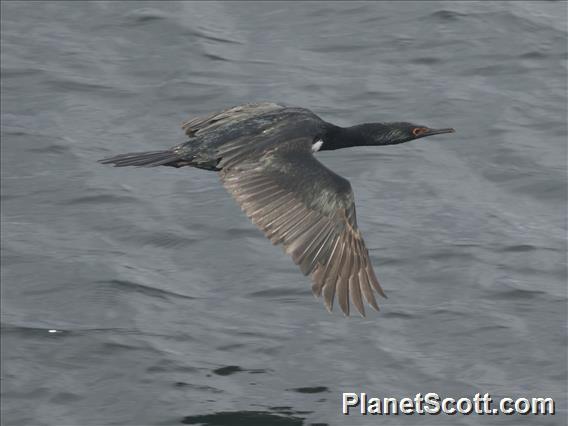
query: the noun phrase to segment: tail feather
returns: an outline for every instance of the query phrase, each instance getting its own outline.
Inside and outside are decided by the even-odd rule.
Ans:
[[[173,151],[152,151],[150,152],[144,152],[123,154],[99,160],[100,163],[105,164],[112,164],[116,167],[132,166],[143,167],[170,166],[177,167],[180,159]]]

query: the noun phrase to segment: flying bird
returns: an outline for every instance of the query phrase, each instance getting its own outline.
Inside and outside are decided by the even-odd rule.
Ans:
[[[281,244],[303,273],[311,276],[313,293],[318,297],[323,295],[324,304],[331,312],[335,298],[345,315],[349,315],[351,302],[361,315],[365,316],[363,297],[374,310],[379,310],[374,293],[386,296],[374,272],[368,252],[357,224],[353,192],[349,181],[335,173],[316,160],[314,152],[361,146],[378,146],[398,144],[429,136],[455,132],[450,128],[436,129],[404,122],[380,123],[368,123],[347,127],[340,127],[323,120],[308,109],[265,102],[241,105],[186,121],[182,126],[189,140],[172,148],[159,151],[123,154],[99,160],[103,164],[146,167],[167,166],[179,168],[186,166],[218,172],[221,181],[254,224],[260,228],[273,244]]]

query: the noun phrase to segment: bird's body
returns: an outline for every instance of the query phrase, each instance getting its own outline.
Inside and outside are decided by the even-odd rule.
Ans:
[[[150,162],[149,154],[147,158],[134,157],[127,155],[114,157],[123,161],[118,166],[129,165],[139,165],[145,166],[166,165],[176,167],[191,166],[208,170],[220,171],[222,167],[218,164],[223,159],[222,152],[231,146],[241,141],[241,146],[245,145],[252,150],[249,155],[260,156],[268,149],[277,148],[278,143],[295,137],[313,134],[314,138],[325,130],[327,123],[305,108],[289,107],[272,103],[258,103],[238,106],[202,117],[198,117],[183,123],[182,127],[190,140],[176,147],[170,152],[170,156],[165,156],[165,151],[159,151],[162,155],[155,155],[155,162]],[[277,139],[272,136],[277,134],[285,139]],[[296,126],[289,126],[292,121]],[[258,143],[260,139],[263,143]]]
[[[178,167],[189,166],[218,172],[222,182],[246,213],[274,244],[282,244],[305,275],[312,275],[314,295],[323,295],[326,306],[331,310],[335,296],[344,314],[349,314],[349,299],[363,316],[363,296],[373,308],[378,309],[373,292],[385,295],[375,275],[356,221],[354,198],[350,183],[318,162],[312,154],[320,150],[330,150],[359,145],[382,145],[400,143],[428,135],[449,132],[454,129],[434,130],[405,123],[378,123],[342,128],[326,122],[307,109],[270,103],[258,103],[238,106],[184,122],[183,127],[189,140],[168,150],[120,155],[100,161],[118,166],[167,166]]]

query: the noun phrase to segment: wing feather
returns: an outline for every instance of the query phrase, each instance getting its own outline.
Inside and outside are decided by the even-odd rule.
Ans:
[[[373,309],[379,309],[374,292],[385,296],[372,268],[368,252],[357,226],[353,195],[349,182],[327,169],[311,155],[311,141],[292,141],[282,146],[295,148],[282,153],[277,149],[267,150],[254,160],[250,159],[251,148],[240,142],[227,149],[228,156],[220,161],[223,167],[220,173],[222,182],[248,216],[274,244],[281,244],[303,273],[312,277],[312,290],[315,296],[322,296],[327,310],[332,310],[335,298],[345,315],[349,315],[351,302],[361,315],[365,316],[363,297]]]
[[[349,288],[351,296],[351,299],[356,308],[363,317],[365,316],[365,311],[363,302],[362,297],[360,284],[358,276],[358,272],[355,272],[349,278]],[[354,255],[354,263],[355,261],[354,270],[358,271],[359,267],[359,259]]]
[[[349,245],[347,240],[345,247],[342,261],[341,266],[339,270],[339,274],[337,284],[337,295],[338,303],[342,311],[348,316],[349,314],[349,279],[351,272],[352,259],[353,253],[350,249]]]

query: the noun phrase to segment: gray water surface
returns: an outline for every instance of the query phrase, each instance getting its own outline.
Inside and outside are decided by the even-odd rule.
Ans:
[[[524,424],[566,424],[566,278],[566,107],[567,9],[564,2],[478,2],[143,3],[127,2],[1,2],[2,425],[211,425]],[[274,101],[310,108],[324,119],[343,126],[368,121],[411,121],[435,127],[455,127],[457,133],[389,147],[367,147],[317,154],[320,161],[352,182],[357,204],[358,220],[378,276],[389,297],[364,319],[329,312],[311,295],[310,282],[278,247],[273,247],[249,221],[219,183],[216,174],[195,169],[119,169],[97,164],[98,158],[126,152],[163,149],[186,140],[178,124],[189,117],[251,101]],[[557,400],[556,416],[341,416],[341,392],[366,392],[373,396],[402,398],[429,392],[455,398],[489,392],[493,398],[549,396]]]

